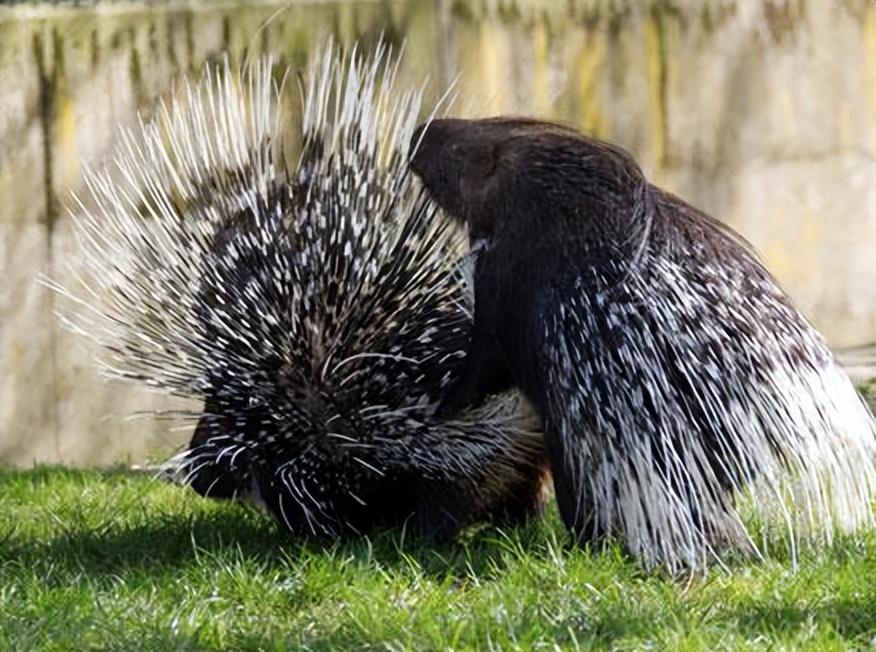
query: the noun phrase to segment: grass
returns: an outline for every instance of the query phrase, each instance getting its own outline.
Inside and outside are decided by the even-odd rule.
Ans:
[[[687,582],[644,572],[614,549],[593,552],[568,546],[565,532],[554,510],[545,520],[506,532],[487,527],[468,532],[460,541],[437,547],[405,540],[399,531],[327,546],[283,536],[268,518],[242,506],[198,499],[192,492],[124,471],[84,471],[42,467],[29,472],[0,471],[0,650],[171,650],[520,649],[823,650],[876,649],[876,537],[871,533],[858,542],[847,541],[820,556],[805,556],[795,574],[785,558],[762,563],[736,561],[729,570]]]

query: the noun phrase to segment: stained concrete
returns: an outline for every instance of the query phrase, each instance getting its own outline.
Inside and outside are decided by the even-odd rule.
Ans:
[[[77,256],[70,227],[71,192],[81,191],[83,167],[103,164],[112,153],[119,126],[132,126],[139,110],[146,115],[181,76],[193,75],[226,52],[237,62],[247,53],[266,53],[300,68],[317,44],[330,35],[346,45],[359,37],[367,47],[382,34],[395,44],[407,39],[402,79],[419,82],[428,73],[434,96],[458,77],[455,113],[478,116],[500,113],[527,113],[564,120],[631,149],[653,179],[734,226],[755,245],[790,295],[836,348],[876,342],[876,4],[862,0],[687,0],[629,3],[604,0],[421,2],[294,2],[290,5],[210,3],[188,6],[120,4],[71,9],[29,5],[0,9],[0,371],[0,462],[26,466],[43,460],[81,464],[143,459],[185,441],[187,429],[171,430],[166,422],[128,418],[132,413],[187,405],[98,378],[90,345],[63,330],[54,316],[56,298],[37,282],[41,275],[64,281]]]

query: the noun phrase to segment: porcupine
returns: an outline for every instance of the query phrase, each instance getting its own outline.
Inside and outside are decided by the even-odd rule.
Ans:
[[[557,499],[565,525],[582,541],[617,538],[649,567],[661,566],[671,571],[705,568],[722,548],[761,553],[742,518],[746,504],[763,525],[784,523],[795,564],[798,535],[805,531],[809,543],[829,542],[837,531],[852,531],[872,522],[876,479],[876,428],[871,414],[817,332],[795,308],[744,240],[728,227],[649,182],[631,156],[620,148],[585,137],[570,127],[523,118],[496,118],[480,120],[441,119],[419,126],[411,142],[412,168],[438,203],[452,216],[468,225],[473,250],[478,252],[474,277],[474,327],[464,372],[442,401],[439,413],[448,417],[498,391],[518,385],[542,419]]]
[[[326,48],[310,67],[303,96],[300,156],[291,166],[279,121],[282,92],[267,61],[237,75],[229,67],[209,71],[136,133],[126,133],[114,168],[87,177],[93,209],[83,207],[77,226],[85,269],[80,271],[81,290],[56,287],[76,302],[67,322],[111,352],[103,367],[112,377],[144,383],[162,392],[205,401],[189,448],[168,464],[174,475],[203,495],[248,498],[263,505],[291,532],[326,538],[366,532],[376,527],[403,525],[416,534],[444,538],[480,519],[523,519],[541,510],[545,465],[537,420],[519,396],[505,395],[448,423],[433,417],[434,404],[459,372],[471,326],[470,298],[455,262],[465,236],[436,218],[436,209],[407,172],[406,148],[420,109],[422,91],[398,89],[391,53],[382,44],[370,60]]]

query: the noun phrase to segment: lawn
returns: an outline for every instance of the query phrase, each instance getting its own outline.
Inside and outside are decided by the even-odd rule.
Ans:
[[[869,534],[862,543],[845,542],[821,557],[803,556],[798,573],[792,573],[787,558],[761,563],[732,561],[728,572],[717,570],[706,579],[678,580],[644,572],[614,549],[595,552],[570,547],[555,509],[543,522],[505,532],[486,527],[471,531],[455,543],[437,546],[406,540],[399,530],[326,547],[282,535],[268,518],[242,506],[202,500],[190,491],[123,470],[89,471],[42,468],[26,472],[0,471],[0,650],[153,650],[529,649],[876,649],[876,536]]]

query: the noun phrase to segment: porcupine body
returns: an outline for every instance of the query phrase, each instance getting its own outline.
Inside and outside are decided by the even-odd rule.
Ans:
[[[648,183],[633,159],[620,149],[587,138],[567,127],[526,119],[500,118],[483,120],[436,120],[417,130],[412,141],[412,166],[434,198],[453,216],[467,224],[476,250],[474,330],[464,373],[444,399],[439,413],[450,415],[494,392],[517,384],[541,416],[558,503],[565,523],[581,541],[616,536],[647,565],[675,570],[705,568],[721,548],[760,552],[743,519],[747,509],[764,524],[764,544],[777,521],[790,536],[792,556],[800,535],[819,543],[872,522],[876,484],[876,430],[872,416],[818,333],[793,306],[739,235],[676,197]]]
[[[433,418],[434,405],[459,372],[471,326],[468,292],[455,266],[461,235],[435,217],[435,209],[408,175],[405,152],[420,108],[420,93],[398,90],[389,53],[381,46],[371,60],[338,56],[329,47],[311,68],[305,84],[300,157],[289,166],[279,123],[280,92],[266,63],[238,76],[229,69],[210,72],[159,112],[159,119],[126,136],[114,169],[89,176],[92,205],[77,222],[85,267],[78,287],[58,288],[75,301],[69,322],[108,350],[104,366],[111,376],[145,383],[160,391],[205,401],[189,448],[170,463],[177,476],[204,496],[247,497],[266,506],[290,532],[331,537],[404,524],[416,533],[444,538],[480,518],[524,518],[540,510],[544,469],[541,438],[534,415],[517,396],[505,395],[450,422]]]

